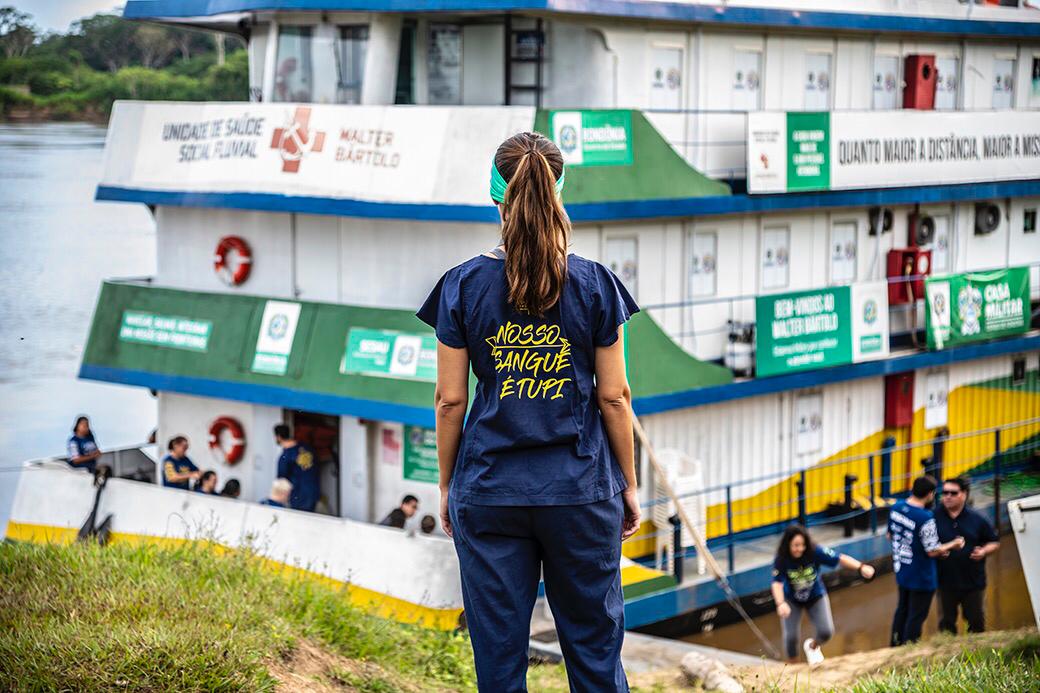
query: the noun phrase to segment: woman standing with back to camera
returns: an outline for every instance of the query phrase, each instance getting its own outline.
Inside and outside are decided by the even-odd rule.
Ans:
[[[446,272],[417,315],[436,330],[438,341],[438,378],[435,398],[442,524],[454,541],[460,563],[463,598],[481,692],[526,691],[529,627],[541,572],[553,613],[572,691],[628,691],[620,659],[624,622],[619,566],[621,542],[637,530],[640,518],[636,489],[630,395],[625,368],[621,327],[639,308],[617,278],[602,265],[568,253],[570,225],[559,196],[564,180],[563,158],[556,146],[542,135],[524,132],[502,142],[492,162],[491,193],[502,218],[502,244]],[[468,376],[471,365],[478,382],[468,419]]]

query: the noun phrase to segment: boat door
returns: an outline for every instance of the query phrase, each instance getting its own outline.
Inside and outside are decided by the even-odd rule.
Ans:
[[[339,479],[340,473],[340,453],[339,449],[340,417],[296,410],[286,410],[285,419],[290,425],[297,441],[308,446],[313,450],[320,474],[320,499],[315,511],[336,516],[342,516]]]

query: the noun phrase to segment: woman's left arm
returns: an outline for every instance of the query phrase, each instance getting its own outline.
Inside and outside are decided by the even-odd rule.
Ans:
[[[848,569],[855,570],[866,580],[871,580],[875,573],[873,566],[862,562],[852,557],[845,554],[839,554],[839,562],[841,566]]]
[[[452,348],[438,341],[437,352],[437,381],[435,393],[436,435],[439,468],[440,504],[440,514],[443,529],[448,536],[452,536],[452,528],[448,510],[448,491],[460,443],[465,415],[468,403],[469,358],[467,348]]]

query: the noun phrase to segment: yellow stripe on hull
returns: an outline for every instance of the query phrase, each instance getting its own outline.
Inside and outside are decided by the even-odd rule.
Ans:
[[[451,630],[457,627],[462,610],[457,608],[439,609],[416,604],[265,557],[261,557],[265,569],[288,576],[314,580],[336,590],[345,590],[351,604],[369,613],[397,622],[417,624],[429,628],[441,630]],[[77,529],[19,522],[13,520],[8,523],[7,538],[23,542],[68,544],[74,542],[78,533]],[[185,539],[113,532],[110,538],[113,542],[171,547],[188,544],[205,543],[218,552],[229,550],[222,545]]]

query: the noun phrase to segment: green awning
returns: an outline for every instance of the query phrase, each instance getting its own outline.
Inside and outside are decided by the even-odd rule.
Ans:
[[[82,378],[142,386],[161,391],[171,391],[327,413],[432,426],[434,385],[429,356],[434,347],[433,332],[410,311],[268,298],[238,294],[208,293],[154,287],[143,283],[104,282],[98,301],[80,372]],[[729,370],[695,360],[676,345],[649,316],[639,313],[631,321],[628,332],[629,371],[637,412],[640,399],[730,381]],[[274,314],[287,307],[299,306],[292,348],[286,356],[266,353],[267,346],[258,345],[259,332],[284,333],[292,318]],[[404,375],[378,363],[411,348],[410,359],[420,365]]]

